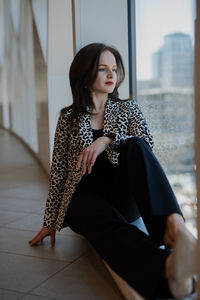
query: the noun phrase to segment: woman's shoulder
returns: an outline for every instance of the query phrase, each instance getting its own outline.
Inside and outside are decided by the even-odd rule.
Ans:
[[[121,109],[125,109],[128,110],[137,105],[135,98],[130,98],[126,99],[117,99],[119,100],[115,101],[115,105]]]
[[[70,106],[67,106],[61,109],[60,111],[60,115],[63,119],[67,119],[71,114],[72,113],[74,108],[72,103]]]

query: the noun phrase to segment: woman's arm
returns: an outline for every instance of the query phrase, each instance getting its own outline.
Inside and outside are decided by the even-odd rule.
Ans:
[[[131,113],[130,117],[129,134],[132,136],[137,136],[145,139],[151,148],[152,149],[154,145],[153,138],[153,137],[151,134],[147,124],[144,116],[135,100],[132,100],[130,108]]]
[[[110,135],[106,135],[106,136],[110,136],[113,140],[114,141],[110,143],[109,148],[112,149],[117,150],[118,147],[121,142],[125,142],[127,139],[132,137],[133,136],[137,136],[145,139],[152,149],[154,144],[153,140],[153,136],[152,136],[148,127],[145,119],[142,113],[135,100],[132,100],[132,101],[124,103],[124,107],[121,113],[123,113],[126,119],[125,118],[124,122],[128,121],[128,130],[127,134],[123,132],[123,123],[119,125],[119,127],[115,134],[111,133]]]
[[[59,210],[61,198],[64,191],[64,187],[67,175],[67,156],[66,154],[68,146],[68,133],[66,124],[66,120],[65,116],[61,113],[58,120],[54,140],[54,147],[50,175],[50,180],[48,196],[46,203],[45,213],[43,226],[50,229],[54,229],[55,223],[56,222]]]
[[[88,174],[91,174],[93,165],[94,165],[97,158],[107,147],[107,146],[114,140],[110,138],[105,136],[102,136],[97,139],[91,144],[82,151],[78,159],[76,168],[77,172],[81,167],[82,171],[82,175],[84,175],[88,169]]]
[[[36,245],[40,241],[42,242],[45,237],[50,236],[50,241],[52,248],[55,243],[55,232],[54,225],[56,221],[60,205],[60,203],[64,189],[64,186],[67,174],[67,158],[66,154],[68,143],[66,121],[61,113],[57,123],[54,141],[54,147],[51,168],[50,177],[50,181],[48,197],[46,202],[46,206],[43,225],[42,229],[38,233],[34,238],[29,241],[29,245],[32,246]]]

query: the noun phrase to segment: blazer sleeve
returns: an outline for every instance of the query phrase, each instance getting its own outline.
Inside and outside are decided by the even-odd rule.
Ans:
[[[152,149],[154,145],[153,138],[152,134],[151,134],[147,124],[144,116],[140,109],[135,100],[131,100],[133,101],[127,102],[125,104],[125,113],[123,110],[123,113],[125,117],[125,122],[128,118],[128,132],[124,133],[122,128],[122,124],[119,126],[120,128],[113,133],[108,134],[106,135],[112,138],[113,138],[113,142],[109,144],[109,148],[113,150],[117,150],[120,143],[125,141],[130,138],[134,136],[138,136],[139,137],[144,138],[150,147]]]
[[[55,133],[54,141],[54,145],[50,175],[50,180],[48,196],[47,198],[43,226],[45,227],[54,229],[55,223],[56,222],[60,206],[60,204],[64,190],[64,186],[66,181],[67,173],[67,156],[66,154],[68,146],[68,133],[67,129],[65,116],[61,113],[58,120]]]
[[[148,143],[151,149],[153,148],[154,144],[153,137],[147,124],[146,121],[145,116],[144,118],[143,114],[135,100],[133,100],[131,101],[130,110],[130,117],[129,134],[132,136],[137,136],[145,139],[147,143]]]

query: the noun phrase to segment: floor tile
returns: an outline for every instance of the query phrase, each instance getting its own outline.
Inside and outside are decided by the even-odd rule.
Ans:
[[[60,235],[56,236],[56,243],[55,247],[51,248],[50,243],[49,237],[45,238],[43,242],[37,245],[39,246],[29,247],[28,241],[32,239],[36,234],[37,232],[18,230],[11,229],[5,228],[0,228],[0,240],[2,241],[0,244],[0,252],[6,252],[15,254],[26,255],[42,258],[58,260],[62,260],[67,262],[71,262],[79,257],[84,253],[85,253],[88,248],[88,242],[84,239],[80,239],[79,237],[67,236]]]
[[[24,296],[19,300],[55,300],[53,299],[58,300],[54,298],[51,298],[47,297],[49,298],[45,297],[36,295],[29,294]]]
[[[17,195],[15,199],[11,199],[8,197],[1,198],[0,205],[0,210],[3,211],[21,212],[26,213],[33,213],[37,210],[42,209],[44,210],[44,202],[42,201],[37,201],[30,199],[19,199],[18,200]]]
[[[21,218],[13,222],[11,222],[7,225],[4,227],[10,228],[22,230],[38,231],[41,229],[43,222],[43,217],[42,215],[34,214],[23,214],[25,215]]]
[[[19,199],[34,199],[40,201],[46,201],[48,191],[47,186],[36,183],[29,183],[24,186],[19,185],[21,186],[14,187],[7,189],[1,189],[1,199],[7,198],[14,199],[17,197]]]
[[[13,291],[5,290],[0,288],[0,299],[3,300],[17,300],[21,298],[23,294],[24,293],[21,293]]]
[[[38,231],[40,230],[43,224],[43,221],[44,211],[43,209],[43,214],[23,214],[21,218],[19,218],[15,221],[11,222],[4,227],[9,228],[23,230]],[[73,231],[68,227],[67,227],[65,228],[55,234],[58,235],[65,235],[76,236],[80,238],[84,238],[82,236],[78,234]],[[1,213],[0,215],[1,217]],[[0,221],[1,223],[1,219]]]
[[[46,174],[40,167],[37,162],[17,139],[4,130],[0,130],[0,143],[2,148],[0,159],[0,233],[0,259],[1,263],[0,272],[0,300],[7,300],[55,300],[63,299],[68,300],[96,300],[100,299],[102,300],[123,299],[118,289],[114,283],[108,272],[105,268],[101,259],[89,244],[84,237],[75,233],[68,227],[62,230],[56,234],[56,245],[51,249],[48,236],[43,243],[33,247],[29,246],[28,241],[34,237],[40,229],[42,225],[45,204],[48,192],[48,188],[49,180]]]
[[[31,257],[19,255],[4,253],[0,253],[1,266],[0,271],[0,288],[10,289],[21,292],[27,292],[31,289],[37,286],[46,280],[51,276],[63,268],[67,264],[64,262],[51,260],[50,264],[48,260],[40,259],[35,257]]]
[[[4,170],[1,165],[0,170],[0,188],[4,190],[6,184],[9,189],[15,187],[17,187],[21,185],[24,187],[28,184],[32,183],[34,181],[40,185],[40,180],[41,181],[45,178],[45,182],[47,178],[46,179],[43,174],[41,177],[41,169],[37,166],[37,169],[35,169],[35,166],[31,167],[27,167],[26,165],[22,167],[9,166],[11,167],[6,166]],[[36,166],[38,164],[35,162]],[[41,182],[42,185],[44,183],[42,182]]]
[[[73,299],[80,300],[103,300],[122,300],[123,298],[120,293],[118,289],[114,289],[112,284],[103,277],[93,265],[90,264],[74,263],[64,269],[48,280],[40,286],[32,291],[32,293],[49,297],[55,298],[59,300]]]
[[[15,221],[20,219],[26,216],[27,214],[19,212],[2,211],[0,211],[0,226],[5,226],[9,224],[10,223],[15,222]]]

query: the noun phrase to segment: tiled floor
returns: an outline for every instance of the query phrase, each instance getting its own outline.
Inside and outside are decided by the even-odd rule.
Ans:
[[[63,230],[56,235],[56,244],[55,248],[51,248],[47,237],[43,243],[35,247],[30,247],[28,241],[38,232],[42,225],[43,213],[48,186],[48,181],[46,176],[36,162],[19,141],[5,130],[0,129],[0,244],[0,300],[14,300],[18,299],[29,300],[75,300],[117,300],[124,299],[104,266],[102,261],[85,239],[74,233],[68,228]]]

